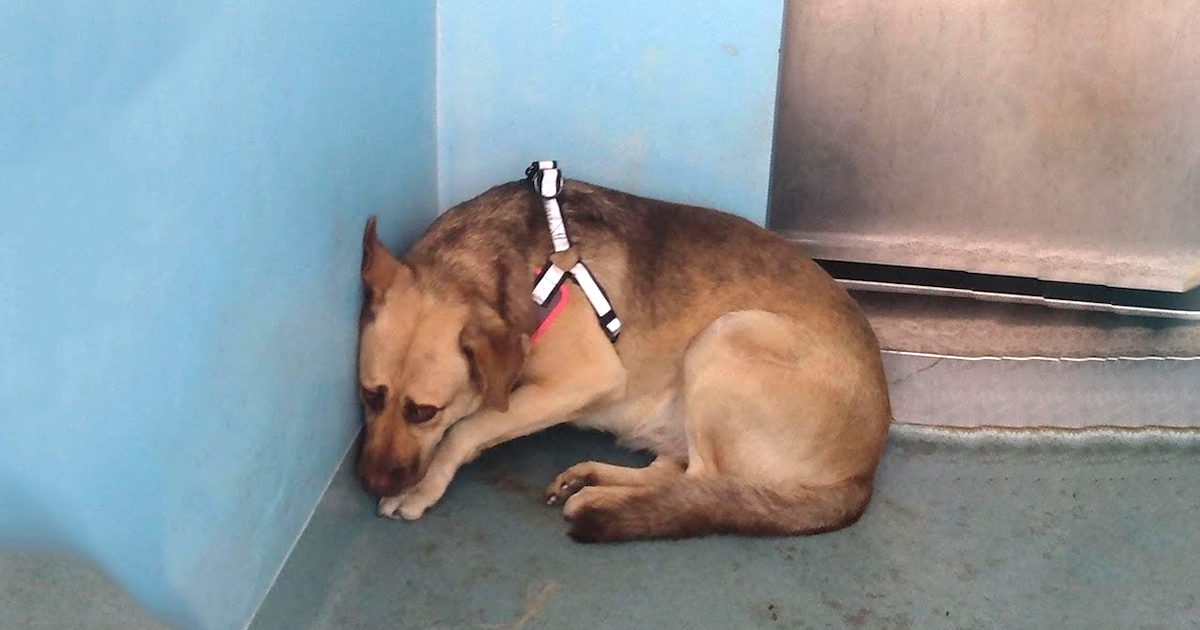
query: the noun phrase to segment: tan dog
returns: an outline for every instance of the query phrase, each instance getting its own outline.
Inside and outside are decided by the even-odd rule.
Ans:
[[[564,309],[533,345],[528,341],[537,324],[531,292],[535,272],[553,249],[539,197],[527,181],[501,185],[444,213],[400,262],[376,239],[374,217],[365,226],[362,276],[368,293],[360,322],[360,394],[368,417],[358,466],[365,488],[380,500],[380,514],[416,520],[441,497],[458,468],[492,446],[566,422],[611,432],[630,447],[652,449],[659,457],[640,470],[587,461],[567,469],[549,486],[548,502],[561,503],[573,537],[581,542],[680,537],[722,532],[761,535],[813,534],[854,523],[867,506],[889,426],[890,408],[877,340],[858,306],[822,269],[780,238],[740,218],[710,210],[646,199],[572,180],[559,196],[574,248],[604,287],[625,327],[617,343],[610,343],[580,289],[568,279]]]

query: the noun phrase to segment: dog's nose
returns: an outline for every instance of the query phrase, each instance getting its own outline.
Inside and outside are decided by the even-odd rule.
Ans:
[[[365,470],[362,476],[364,488],[371,495],[380,497],[396,495],[412,484],[411,468],[403,465],[394,465],[389,467],[382,467]]]

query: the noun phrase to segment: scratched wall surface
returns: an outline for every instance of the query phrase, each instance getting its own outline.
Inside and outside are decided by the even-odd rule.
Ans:
[[[765,219],[783,0],[740,0],[640,2],[636,0],[599,0],[584,2],[522,0],[486,4],[456,0],[439,2],[439,171],[442,206],[447,208],[501,182],[519,178],[531,159],[558,158],[567,176],[644,195],[715,206],[763,223]]]
[[[434,3],[124,1],[99,3],[0,2],[0,430],[0,544],[46,547],[82,556],[175,627],[232,630],[245,625],[360,424],[353,366],[361,231],[367,213],[378,212],[388,241],[408,239],[436,214],[434,161]],[[88,603],[87,583],[48,584],[79,605]],[[26,588],[15,579],[0,570],[0,590]],[[76,613],[99,624],[105,609],[83,608]]]
[[[1047,0],[867,2],[863,0],[795,1],[788,4],[770,224],[805,243],[812,252],[832,258],[1011,274],[1143,288],[1179,290],[1200,281],[1200,2],[1193,0]]]

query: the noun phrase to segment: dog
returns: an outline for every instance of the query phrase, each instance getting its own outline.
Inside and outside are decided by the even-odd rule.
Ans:
[[[570,467],[549,484],[546,502],[561,505],[571,538],[583,542],[681,538],[711,534],[785,536],[824,533],[855,523],[869,503],[892,416],[878,341],[858,305],[823,269],[788,242],[746,220],[715,210],[649,199],[575,180],[565,181],[557,198],[573,243],[567,252],[555,252],[541,197],[526,179],[497,186],[443,213],[400,260],[377,238],[375,216],[365,226],[361,272],[365,298],[360,318],[359,377],[365,424],[357,470],[366,492],[378,498],[381,516],[417,520],[442,497],[458,468],[492,446],[563,423],[611,432],[625,445],[657,454],[648,467],[631,468],[590,461]],[[537,272],[549,262],[565,268],[584,260],[624,324],[614,344],[577,283],[563,282],[553,319],[542,323],[531,294]]]

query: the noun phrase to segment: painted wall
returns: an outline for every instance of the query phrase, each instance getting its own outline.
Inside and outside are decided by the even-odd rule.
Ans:
[[[720,207],[763,223],[765,219],[783,5],[782,0],[661,1],[595,0],[580,2],[525,0],[483,4],[461,0],[439,1],[438,87],[440,195],[443,207],[463,201],[498,183],[519,178],[531,159],[557,158],[568,176],[645,195]]]
[[[246,623],[359,425],[353,370],[361,228],[368,212],[380,212],[384,236],[395,242],[412,237],[436,212],[434,109],[434,2],[191,2],[183,0],[41,3],[2,0],[0,12],[0,543],[54,547],[85,555],[166,620],[183,627],[233,629]]]

